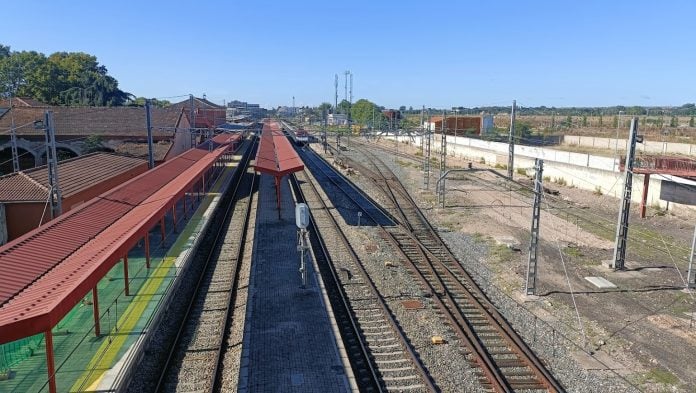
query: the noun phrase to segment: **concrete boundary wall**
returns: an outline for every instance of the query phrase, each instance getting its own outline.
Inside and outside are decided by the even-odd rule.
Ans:
[[[623,191],[624,175],[616,170],[617,165],[614,158],[559,151],[547,148],[515,145],[514,170],[524,170],[529,177],[533,176],[534,158],[544,158],[544,176],[546,184],[553,187],[553,183],[563,182],[567,185],[620,198]],[[447,136],[447,156],[454,156],[493,166],[507,166],[508,145],[504,143],[484,141],[461,137]],[[657,207],[673,211],[684,209],[695,210],[696,206],[683,205],[660,200],[661,182],[658,176],[651,176],[646,204],[651,207]],[[639,205],[643,190],[644,175],[633,176],[632,200],[637,203],[632,206],[637,209]],[[441,144],[440,135],[435,135],[431,145],[432,158],[438,158]],[[402,143],[420,147],[420,137],[395,137]],[[388,139],[394,140],[396,138],[389,135]]]
[[[598,148],[599,149],[604,149],[617,150],[626,151],[626,138],[606,138],[586,136],[581,136],[565,135],[562,140],[562,144],[567,145],[573,145]],[[655,141],[646,141],[641,144],[637,144],[637,151],[641,152],[657,154],[669,154],[692,155],[696,155],[696,145],[692,144]]]

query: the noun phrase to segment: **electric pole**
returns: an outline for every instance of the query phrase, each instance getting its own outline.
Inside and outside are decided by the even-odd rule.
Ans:
[[[349,103],[352,107],[353,95],[353,76],[352,71],[349,76],[350,77],[349,90]]]
[[[508,169],[508,177],[511,181],[513,178],[514,154],[514,142],[515,128],[516,106],[516,100],[513,100],[511,112],[511,117],[509,137],[509,146]]]
[[[440,161],[440,170],[439,175],[440,185],[437,191],[438,195],[439,202],[444,208],[444,199],[445,181],[443,177],[446,171],[446,164],[447,144],[445,124],[446,120],[446,113],[444,109],[442,113],[441,134]]]
[[[431,127],[429,126],[433,123],[429,120],[429,123],[424,135],[425,139],[425,147],[423,167],[424,167],[424,188],[427,190],[429,187],[431,156]],[[428,119],[430,119],[429,109],[427,115]]]
[[[339,81],[338,74],[335,74],[334,86],[335,88],[335,104],[333,112],[335,114],[337,113],[338,105],[338,85]]]
[[[694,229],[694,234],[692,242],[691,254],[690,256],[687,275],[687,288],[696,288],[696,272],[693,265],[694,259],[694,254],[696,246],[696,226]]]
[[[11,94],[9,99],[10,105],[10,110],[11,126],[10,130],[11,148],[12,159],[13,169],[14,172],[18,172],[20,170],[19,161],[19,157],[17,147],[17,140],[14,119],[14,114],[13,103],[12,101],[13,97]]]
[[[543,188],[542,184],[543,178],[543,160],[537,158],[535,161],[535,169],[536,173],[534,190],[535,194],[534,203],[532,209],[532,219],[531,234],[526,282],[526,286],[525,291],[527,295],[536,295],[537,263],[537,254],[540,223],[540,209],[543,192]]]
[[[424,129],[424,105],[423,107],[420,116],[421,138],[420,141],[420,151],[422,155],[424,152],[424,138],[425,134]]]
[[[194,147],[196,143],[195,134],[195,125],[196,121],[195,117],[196,117],[194,105],[195,105],[194,101],[194,97],[191,93],[189,96],[190,114],[190,133],[192,141],[192,146],[190,147]]]
[[[62,212],[62,197],[59,183],[57,163],[57,158],[55,136],[55,132],[53,120],[53,112],[48,109],[45,113],[45,121],[44,128],[45,132],[47,164],[48,169],[49,193],[49,198],[51,209],[51,219],[59,216]]]
[[[348,86],[350,71],[346,70],[345,72],[344,70],[344,75],[345,79],[344,84],[344,98],[348,103]]]
[[[148,165],[149,169],[153,169],[154,167],[153,139],[151,123],[151,114],[150,99],[145,99],[146,121],[147,132],[148,152]]]
[[[625,182],[622,201],[621,201],[617,227],[615,248],[614,252],[613,267],[616,270],[623,270],[625,267],[625,259],[630,209],[632,190],[632,182],[635,150],[637,141],[638,123],[638,117],[634,117],[631,121],[631,126],[629,136],[629,142],[625,166]]]

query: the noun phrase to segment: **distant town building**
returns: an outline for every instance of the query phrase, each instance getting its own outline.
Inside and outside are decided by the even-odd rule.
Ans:
[[[328,126],[329,125],[346,125],[349,123],[348,122],[346,114],[328,114],[327,119]]]
[[[226,121],[226,110],[225,106],[219,105],[207,100],[204,96],[203,98],[194,97],[193,100],[189,99],[171,105],[167,108],[173,108],[179,110],[183,110],[184,114],[188,119],[191,124],[193,122],[191,116],[195,117],[195,128],[206,128],[213,129],[225,123]],[[194,110],[192,114],[190,108],[193,101]]]
[[[260,104],[254,104],[242,101],[237,100],[233,100],[228,103],[226,112],[228,121],[233,118],[240,116],[247,116],[255,121],[264,117],[267,111],[263,108],[260,107]]]
[[[445,116],[444,128],[447,135],[454,135],[455,133],[459,136],[472,135],[484,135],[489,133],[494,129],[493,116],[489,114],[482,114],[477,116]],[[424,127],[435,132],[442,130],[443,124],[443,116],[433,116],[430,120],[425,122]]]

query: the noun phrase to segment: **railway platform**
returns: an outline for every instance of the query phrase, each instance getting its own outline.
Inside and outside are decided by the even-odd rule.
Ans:
[[[280,216],[277,210],[273,177],[261,176],[260,180],[254,252],[244,335],[239,386],[238,392],[351,392],[352,373],[333,326],[330,308],[323,295],[320,279],[312,263],[307,264],[309,270],[307,288],[301,288],[301,282],[294,211],[295,204],[287,179],[280,180]]]

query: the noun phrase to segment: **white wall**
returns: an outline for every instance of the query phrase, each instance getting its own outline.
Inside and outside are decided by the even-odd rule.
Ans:
[[[515,149],[514,169],[522,168],[529,176],[533,176],[534,158],[544,158],[544,177],[548,177],[554,182],[562,178],[568,186],[594,191],[600,190],[603,194],[620,198],[623,191],[624,175],[617,170],[618,166],[614,158],[561,151],[548,148],[517,145]],[[487,164],[493,166],[497,164],[507,166],[509,145],[505,143],[485,141],[463,137],[447,136],[447,151],[449,155]],[[671,210],[687,208],[696,210],[696,206],[692,206],[669,203],[660,199],[661,181],[659,176],[651,176],[646,205],[651,206],[658,205],[662,208],[667,208]],[[640,202],[644,186],[644,175],[634,175],[633,184],[632,201]],[[420,137],[411,138],[406,136],[387,136],[388,139],[397,139],[401,142],[411,144],[416,147],[420,147]],[[431,143],[431,151],[434,158],[439,154],[441,143],[440,134],[434,134]]]
[[[661,154],[669,154],[696,155],[696,145],[691,144],[655,141],[644,141],[646,142],[637,144],[637,151],[641,152]],[[564,135],[562,143],[566,145],[572,145],[592,147],[606,149],[615,150],[618,143],[618,150],[626,150],[626,139],[605,138],[584,136],[580,136]]]

